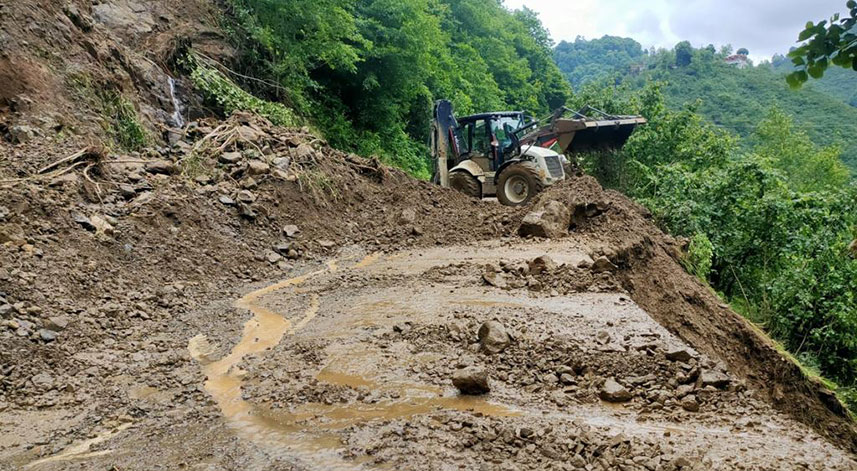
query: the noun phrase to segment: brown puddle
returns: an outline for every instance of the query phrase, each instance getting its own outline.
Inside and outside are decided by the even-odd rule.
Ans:
[[[337,270],[337,261],[329,261],[325,268],[305,275],[289,279],[247,294],[235,303],[236,307],[248,309],[254,314],[245,324],[241,339],[226,356],[216,361],[208,360],[214,350],[204,335],[198,335],[189,341],[188,348],[193,358],[200,362],[207,377],[205,388],[218,405],[231,426],[244,438],[271,448],[274,454],[302,459],[320,469],[351,469],[363,467],[359,460],[344,460],[337,452],[344,447],[334,431],[370,420],[394,420],[444,409],[448,410],[469,411],[496,416],[511,416],[519,413],[506,407],[490,403],[480,398],[457,396],[443,396],[440,387],[392,382],[383,384],[355,375],[324,369],[318,374],[317,380],[331,384],[380,391],[396,392],[401,399],[388,399],[369,404],[364,403],[327,405],[316,403],[303,404],[293,412],[267,410],[243,400],[241,390],[243,372],[236,366],[245,356],[262,352],[278,345],[284,336],[293,334],[306,326],[319,313],[320,301],[317,294],[311,294],[309,305],[298,320],[291,321],[256,303],[263,296],[288,287],[295,287],[314,277]],[[381,255],[372,253],[353,265],[350,269],[362,269],[378,261]],[[306,421],[312,421],[311,433],[307,431]]]

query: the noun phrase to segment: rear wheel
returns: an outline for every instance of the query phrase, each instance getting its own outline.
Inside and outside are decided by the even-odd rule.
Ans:
[[[450,188],[454,189],[467,195],[476,198],[481,198],[481,187],[479,181],[469,173],[461,171],[457,171],[455,172],[451,172],[449,176],[449,182]]]
[[[503,204],[509,206],[519,206],[529,203],[543,188],[543,184],[539,174],[537,166],[531,162],[521,162],[512,165],[503,170],[498,180],[497,191],[498,200]]]

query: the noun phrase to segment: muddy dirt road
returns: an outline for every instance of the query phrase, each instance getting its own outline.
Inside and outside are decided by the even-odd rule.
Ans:
[[[663,328],[610,282],[608,274],[579,294],[561,296],[546,289],[518,286],[516,273],[552,269],[532,260],[547,254],[555,264],[590,265],[589,248],[571,239],[552,242],[497,240],[477,244],[389,254],[366,254],[357,249],[344,250],[327,263],[308,267],[288,279],[247,292],[230,309],[221,302],[193,315],[210,321],[187,323],[185,356],[193,359],[185,369],[195,369],[199,401],[182,403],[163,414],[142,414],[117,421],[40,459],[28,460],[29,453],[2,457],[14,469],[573,469],[857,469],[853,457],[757,399],[716,360],[700,354]],[[483,396],[460,396],[450,379],[457,371],[475,367],[489,371],[491,392]],[[476,341],[480,325],[494,319],[508,332],[510,341],[488,352]],[[126,392],[140,403],[170,404],[171,391],[138,388]],[[23,418],[4,424],[3,434],[23,432],[28,424]]]

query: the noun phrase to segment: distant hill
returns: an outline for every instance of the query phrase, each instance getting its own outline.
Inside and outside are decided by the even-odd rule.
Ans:
[[[775,106],[795,117],[797,127],[807,132],[814,142],[821,145],[841,145],[843,161],[857,173],[857,122],[857,73],[831,68],[823,80],[811,82],[799,90],[791,90],[783,79],[790,66],[785,58],[776,57],[774,61],[754,65],[744,56],[734,54],[730,47],[718,51],[712,46],[696,49],[680,43],[678,55],[676,50],[645,51],[634,39],[605,36],[594,40],[578,39],[571,43],[563,42],[555,47],[554,56],[560,69],[577,89],[591,81],[625,85],[635,89],[644,86],[647,81],[661,81],[667,84],[664,90],[669,106],[676,108],[701,100],[699,111],[714,123],[743,137],[751,137],[758,122]],[[749,146],[753,139],[742,139]],[[727,57],[736,65],[726,64]]]

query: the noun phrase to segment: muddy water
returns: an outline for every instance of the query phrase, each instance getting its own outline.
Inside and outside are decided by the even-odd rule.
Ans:
[[[295,288],[312,278],[338,270],[337,261],[329,261],[326,268],[280,282],[250,293],[236,302],[234,306],[250,310],[254,316],[245,323],[241,339],[225,357],[215,361],[209,360],[215,349],[202,333],[189,340],[188,348],[192,357],[201,363],[207,378],[205,388],[219,406],[223,415],[240,436],[262,446],[272,455],[297,459],[321,469],[350,469],[363,467],[366,463],[345,460],[338,455],[343,447],[335,431],[359,423],[371,420],[394,420],[443,409],[478,412],[485,415],[504,416],[518,415],[513,409],[489,403],[482,399],[451,395],[444,397],[440,388],[422,385],[396,383],[382,384],[358,375],[343,373],[326,368],[317,375],[317,379],[330,384],[381,391],[395,391],[402,400],[388,400],[370,404],[329,405],[321,404],[304,404],[288,412],[267,410],[244,400],[241,393],[243,372],[236,366],[245,356],[260,353],[277,346],[284,336],[298,332],[316,317],[321,306],[318,295],[310,292],[309,302],[302,315],[293,321],[257,303],[262,296],[289,288]],[[380,260],[380,254],[371,254],[353,265],[350,269],[364,269]],[[302,422],[313,421],[312,432],[308,432]]]

